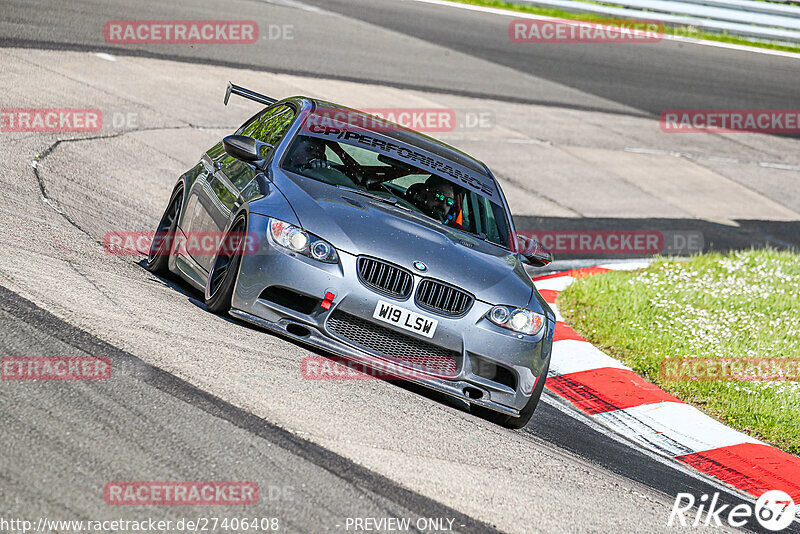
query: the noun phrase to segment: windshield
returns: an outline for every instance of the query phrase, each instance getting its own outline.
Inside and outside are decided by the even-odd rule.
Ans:
[[[428,152],[373,131],[347,125],[321,126],[317,116],[311,115],[296,136],[283,159],[282,169],[332,185],[349,188],[391,202],[402,208],[412,210],[447,226],[468,232],[503,247],[509,247],[509,233],[505,211],[499,201],[499,194],[493,180]]]

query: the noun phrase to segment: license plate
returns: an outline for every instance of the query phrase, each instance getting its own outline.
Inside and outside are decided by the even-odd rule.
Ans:
[[[418,334],[432,339],[439,321],[409,310],[385,301],[379,300],[373,314],[373,318],[399,327]]]

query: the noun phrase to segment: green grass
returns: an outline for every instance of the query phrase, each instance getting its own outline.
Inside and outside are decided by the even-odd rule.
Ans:
[[[585,13],[575,13],[558,9],[546,8],[529,5],[522,5],[500,0],[449,0],[454,2],[479,6],[497,8],[524,13],[530,13],[548,17],[595,22],[607,22],[615,17]],[[800,53],[800,46],[794,46],[783,44],[750,40],[724,32],[720,33],[705,32],[695,26],[670,26],[664,25],[663,34],[676,35],[699,39],[722,42],[753,47]]]
[[[800,358],[800,253],[767,249],[695,256],[684,262],[661,259],[645,269],[631,272],[615,271],[578,280],[559,295],[557,305],[565,320],[583,337],[623,361],[635,371],[669,392],[729,425],[794,454],[800,455],[800,382],[793,381],[665,381],[660,375],[661,362],[669,358]]]

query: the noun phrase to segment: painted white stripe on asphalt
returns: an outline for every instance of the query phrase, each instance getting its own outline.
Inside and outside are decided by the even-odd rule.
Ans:
[[[624,148],[625,152],[666,155],[693,160],[702,160],[749,165],[785,170],[800,171],[800,165],[790,165],[782,163],[758,161],[725,157],[700,155],[691,153],[644,148]]]
[[[555,316],[556,321],[559,322],[565,322],[558,309],[558,306],[554,303],[550,303],[549,306],[553,312]]]
[[[652,263],[648,260],[641,260],[639,261],[634,261],[620,262],[610,263],[598,265],[598,267],[605,268],[612,270],[635,270],[644,268],[648,267]]]
[[[317,7],[308,5],[299,1],[293,0],[262,0],[266,3],[284,7],[294,8],[310,12],[319,13],[323,13],[324,11]]]
[[[553,343],[551,366],[551,370],[557,374],[565,374],[608,367],[623,369],[631,369],[619,361],[609,356],[588,342],[575,340],[560,340]]]
[[[672,468],[686,476],[710,485],[721,492],[732,495],[751,503],[755,503],[755,498],[739,493],[715,479],[710,478],[679,462],[675,462],[672,456],[663,454],[663,452],[641,447],[635,447],[638,451],[652,460]],[[617,442],[633,448],[633,444],[616,432],[608,432],[608,427],[594,419],[586,416],[571,405],[567,403],[559,396],[549,391],[545,390],[542,396],[542,401],[565,415],[582,422],[590,428],[607,436]]]
[[[545,289],[546,290],[562,291],[576,279],[568,275],[562,276],[536,281],[534,280],[535,287],[539,290]]]
[[[759,48],[729,43],[691,38],[667,34],[663,34],[663,39],[673,41],[698,45],[762,54],[784,57],[796,59],[800,59],[800,54],[796,53],[764,48]],[[561,20],[571,23],[576,23],[571,19],[564,19],[496,8],[457,3],[444,0],[411,0],[418,2],[466,10],[511,17],[518,19],[545,20]]]
[[[593,415],[592,417],[606,424],[617,432],[644,445],[674,456],[704,451],[744,443],[763,443],[758,440],[728,427],[687,404],[675,402],[663,402]]]

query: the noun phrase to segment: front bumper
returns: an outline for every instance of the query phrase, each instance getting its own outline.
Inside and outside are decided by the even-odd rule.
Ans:
[[[453,318],[432,313],[416,306],[413,295],[417,285],[424,277],[415,274],[411,296],[405,299],[394,299],[370,290],[359,281],[356,271],[356,256],[340,250],[339,264],[324,264],[275,246],[267,237],[260,239],[256,253],[243,256],[233,297],[231,314],[241,319],[365,365],[383,370],[389,367],[407,364],[412,373],[403,373],[401,378],[444,393],[470,403],[480,405],[515,417],[527,403],[538,380],[545,380],[543,373],[550,355],[554,326],[553,318],[549,315],[545,326],[537,336],[520,335],[494,325],[484,317],[492,305],[476,299],[470,310],[463,317]],[[445,376],[426,372],[332,331],[327,321],[337,312],[353,316],[408,337],[443,348],[455,355],[456,371]],[[371,318],[379,298],[439,321],[434,336],[430,339]],[[268,286],[280,286],[320,301],[327,292],[336,294],[333,305],[327,310],[320,306],[300,311],[260,297]],[[514,384],[502,383],[476,368],[476,364],[480,367],[498,365],[511,373]],[[259,236],[266,236],[268,218],[251,213],[248,231]]]

